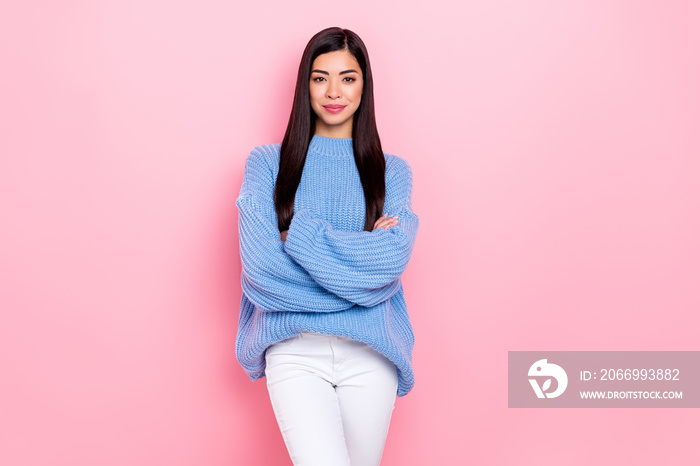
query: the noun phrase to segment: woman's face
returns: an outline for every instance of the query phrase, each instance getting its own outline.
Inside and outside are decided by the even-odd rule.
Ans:
[[[310,91],[310,104],[317,117],[315,131],[315,135],[337,138],[348,138],[352,136],[353,116],[360,104],[363,90],[363,78],[359,64],[355,58],[346,50],[340,50],[319,55],[312,63],[309,87]]]

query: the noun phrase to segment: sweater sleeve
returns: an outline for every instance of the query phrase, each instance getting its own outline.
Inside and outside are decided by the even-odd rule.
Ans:
[[[357,232],[334,229],[330,223],[314,216],[306,209],[299,209],[293,217],[284,246],[285,251],[311,275],[314,280],[333,293],[362,306],[372,306],[391,298],[401,287],[400,277],[409,262],[419,225],[419,219],[412,209],[411,198],[413,176],[408,162],[394,155],[391,171],[387,176],[384,212],[391,216],[398,215],[398,224],[387,229],[378,228],[371,232],[365,231]]]
[[[239,230],[240,252],[242,265],[241,282],[243,291],[250,301],[257,306],[268,311],[333,312],[352,308],[354,304],[328,291],[314,281],[310,274],[298,264],[285,252],[277,224],[277,215],[274,205],[273,195],[275,182],[265,148],[258,146],[249,155],[246,161],[242,186],[236,202],[239,213]]]

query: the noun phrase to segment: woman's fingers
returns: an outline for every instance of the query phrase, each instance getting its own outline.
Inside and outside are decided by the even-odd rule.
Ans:
[[[387,216],[387,214],[383,214],[380,218],[376,220],[374,225],[374,229],[379,228],[382,223],[383,219]]]
[[[383,216],[378,219],[375,223],[375,228],[373,229],[380,228],[388,229],[392,226],[394,226],[398,224],[398,217],[394,216],[395,217],[387,217],[388,214],[384,214]]]

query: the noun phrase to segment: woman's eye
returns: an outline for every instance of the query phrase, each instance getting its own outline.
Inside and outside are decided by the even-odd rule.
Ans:
[[[325,78],[321,77],[315,77],[311,79],[313,80],[311,81],[318,82],[322,82],[319,80],[325,80]],[[344,80],[350,80],[348,81],[344,81],[347,82],[352,82],[356,81],[356,78],[349,77],[345,77]]]

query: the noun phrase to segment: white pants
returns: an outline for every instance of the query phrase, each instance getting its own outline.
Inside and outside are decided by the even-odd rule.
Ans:
[[[266,352],[266,380],[272,406],[291,459],[296,466],[378,466],[381,460],[397,393],[398,377],[395,365],[386,357],[364,343],[347,338],[311,332],[302,332],[296,336],[270,346]]]

